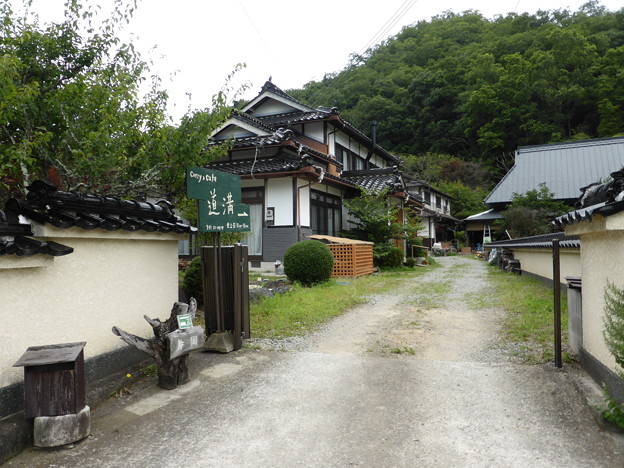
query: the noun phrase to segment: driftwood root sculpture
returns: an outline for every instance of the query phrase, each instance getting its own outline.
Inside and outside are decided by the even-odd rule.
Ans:
[[[151,325],[154,335],[153,339],[146,339],[124,331],[114,325],[112,332],[128,344],[151,356],[155,361],[158,372],[158,384],[161,388],[171,390],[190,381],[188,366],[188,353],[170,360],[171,342],[167,338],[169,334],[179,329],[177,316],[188,314],[194,319],[197,309],[197,301],[192,297],[188,304],[175,301],[169,318],[163,322],[158,319],[152,319],[144,314],[145,320]]]

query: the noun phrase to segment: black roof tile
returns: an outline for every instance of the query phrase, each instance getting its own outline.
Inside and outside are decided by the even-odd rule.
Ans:
[[[553,240],[559,240],[561,248],[580,248],[581,244],[580,238],[577,236],[568,236],[563,232],[555,232],[557,233],[552,233],[528,237],[491,242],[485,245],[486,248],[539,248],[552,249],[553,245]]]
[[[59,191],[55,186],[43,181],[35,181],[28,188],[29,192],[25,200],[9,199],[4,207],[10,218],[16,219],[20,214],[41,224],[49,224],[62,229],[77,227],[87,230],[100,229],[111,231],[125,230],[130,231],[142,230],[152,232],[157,230],[161,232],[195,232],[197,229],[186,224],[174,213],[171,203],[165,200],[155,203],[124,200],[114,197],[105,197],[97,194]]]
[[[377,168],[366,170],[342,171],[341,178],[348,181],[369,191],[376,192],[380,192],[387,189],[392,193],[400,192],[405,190],[401,177],[395,168]]]
[[[14,215],[0,211],[0,255],[17,255],[23,257],[27,257],[38,254],[44,254],[52,256],[59,256],[66,255],[73,252],[73,248],[52,241],[44,242],[29,237],[32,233],[31,225],[20,223],[18,217]]]
[[[254,160],[250,159],[235,161],[230,161],[216,162],[206,165],[207,168],[221,171],[237,175],[247,175],[252,173],[259,174],[296,171],[305,165],[302,160],[290,160],[278,157],[271,157]]]

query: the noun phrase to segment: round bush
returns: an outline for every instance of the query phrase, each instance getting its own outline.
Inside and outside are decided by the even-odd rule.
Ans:
[[[182,286],[189,297],[193,297],[197,300],[199,304],[203,304],[203,296],[201,264],[201,258],[198,256],[193,259],[185,272],[182,282]]]
[[[283,265],[284,263],[284,272],[290,281],[296,281],[308,286],[328,281],[331,276],[334,260],[333,256],[328,246],[319,241],[313,240],[305,240],[292,245],[285,251]]]
[[[396,268],[402,266],[403,262],[404,255],[402,250],[397,247],[386,247],[385,245],[383,249],[379,249],[376,253],[376,263],[379,267],[392,268]]]

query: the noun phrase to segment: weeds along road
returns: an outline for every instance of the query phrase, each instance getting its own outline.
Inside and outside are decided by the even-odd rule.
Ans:
[[[488,307],[489,285],[484,263],[460,257],[440,258],[442,266],[417,279],[406,281],[400,290],[371,298],[370,302],[347,313],[291,351],[247,349],[226,355],[200,354],[192,355],[193,382],[172,392],[157,390],[154,379],[146,379],[130,395],[106,403],[94,413],[91,437],[68,451],[27,451],[11,461],[11,466],[46,467],[100,466],[219,467],[601,467],[623,467],[623,436],[601,431],[580,393],[574,388],[572,370],[560,371],[549,365],[532,366],[513,363],[498,342],[498,325],[502,312]]]

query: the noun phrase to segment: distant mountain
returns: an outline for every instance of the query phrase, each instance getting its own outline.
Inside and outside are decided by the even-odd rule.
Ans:
[[[595,2],[591,1],[575,12],[566,10],[542,11],[535,14],[510,14],[489,19],[472,10],[460,14],[448,13],[406,28],[362,56],[354,56],[342,72],[327,75],[319,82],[310,82],[301,89],[288,91],[291,95],[312,106],[337,106],[345,118],[362,130],[368,129],[370,120],[378,120],[377,141],[387,149],[396,153],[421,154],[429,152],[448,154],[492,166],[502,155],[511,153],[519,146],[585,138],[612,136],[624,133],[624,8],[612,13]]]

